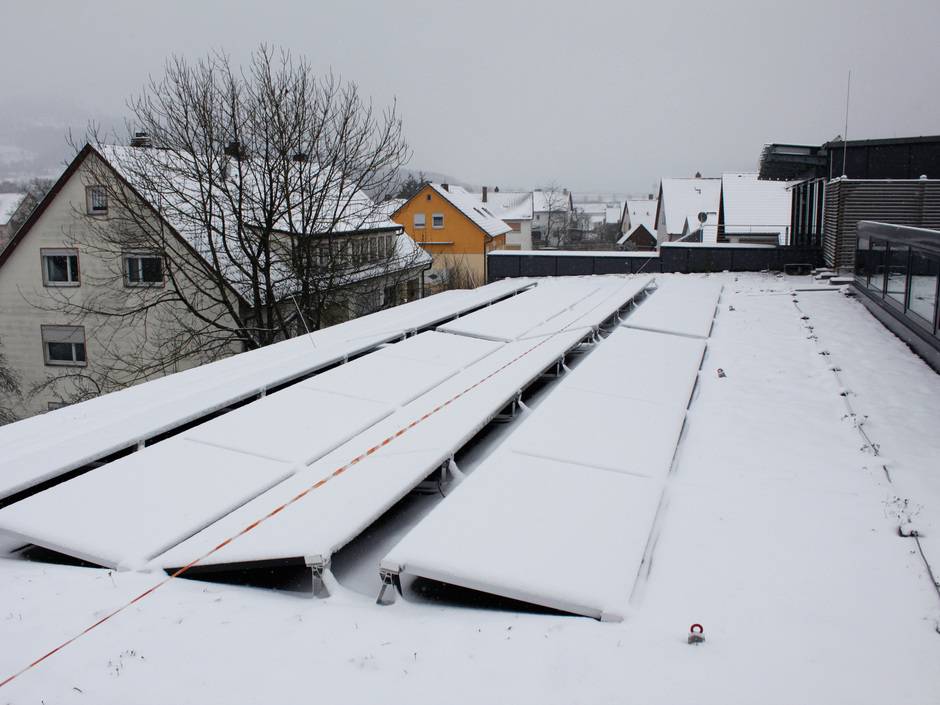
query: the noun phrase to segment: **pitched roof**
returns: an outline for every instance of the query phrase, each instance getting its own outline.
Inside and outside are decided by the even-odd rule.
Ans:
[[[199,203],[199,184],[180,175],[186,173],[182,165],[174,162],[182,158],[168,151],[150,153],[161,158],[166,169],[160,171],[155,183],[174,181],[166,193],[149,193],[138,170],[136,179],[134,169],[142,164],[133,162],[134,147],[105,147],[100,151],[86,143],[6,247],[0,251],[0,267],[4,264],[16,246],[28,233],[44,211],[88,156],[94,154],[155,214],[165,222],[189,251],[218,267],[227,282],[237,294],[244,297],[250,287],[243,265],[236,260],[240,248],[216,246],[212,251],[204,227],[198,227],[199,216],[188,217],[189,203]],[[337,209],[331,221],[333,228],[329,231],[308,233],[312,235],[323,235],[332,232],[346,233],[363,231],[394,230],[402,234],[395,241],[395,249],[383,271],[427,266],[431,258],[402,231],[400,225],[377,212],[371,200],[362,192],[355,191],[347,193],[348,200],[336,199],[333,203]],[[296,276],[283,261],[274,275],[276,296],[287,295],[296,284]],[[378,265],[333,276],[338,287],[379,275]],[[220,214],[220,223],[230,216]],[[151,165],[161,162],[150,160]]]
[[[539,189],[533,191],[533,210],[536,212],[546,212],[550,210],[556,211],[569,211],[572,207],[572,197],[570,192],[562,191],[547,191]]]
[[[795,181],[759,180],[756,173],[731,173],[722,175],[722,215],[725,234],[776,233],[784,239],[791,219],[791,194],[788,189]]]
[[[617,245],[621,245],[634,238],[638,231],[644,230],[651,235],[653,239],[658,241],[657,234],[655,228],[648,224],[644,223],[638,223],[633,225],[629,231],[621,236],[617,241]]]
[[[626,202],[624,212],[627,217],[625,219],[629,226],[628,230],[632,231],[636,226],[641,224],[646,226],[651,232],[655,232],[655,224],[658,199],[631,199]]]
[[[485,204],[492,213],[502,220],[531,220],[533,216],[533,193],[528,191],[488,191]],[[482,194],[473,193],[474,197],[478,197],[482,200]]]
[[[473,222],[491,238],[511,231],[510,227],[493,213],[480,199],[460,186],[450,185],[445,189],[441,184],[429,183],[430,187]]]
[[[667,232],[672,235],[682,234],[687,219],[698,222],[698,213],[718,213],[721,189],[721,178],[663,178],[661,184],[662,197],[659,207],[663,212]]]

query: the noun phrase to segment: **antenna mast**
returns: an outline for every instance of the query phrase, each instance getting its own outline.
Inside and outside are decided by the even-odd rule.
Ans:
[[[848,72],[845,114],[845,120],[843,136],[843,161],[842,176],[846,177],[846,166],[847,152],[848,130],[849,102],[850,95],[851,77],[851,68]]]

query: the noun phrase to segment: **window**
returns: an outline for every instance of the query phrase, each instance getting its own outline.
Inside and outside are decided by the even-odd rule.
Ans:
[[[415,213],[413,218],[414,228],[425,228],[426,224],[426,217],[425,213]]]
[[[41,332],[45,364],[49,366],[86,366],[85,336],[84,328],[80,326],[56,326],[42,325]]]
[[[397,305],[397,288],[395,285],[385,286],[383,298],[383,306],[389,307]]]
[[[162,256],[149,254],[126,254],[125,259],[125,286],[149,286],[160,285],[164,284],[162,262]]]
[[[438,229],[444,228],[444,215],[438,213],[432,215],[432,227]]]
[[[107,192],[103,186],[88,186],[86,189],[86,201],[88,214],[95,215],[101,215],[108,213],[108,201]]]
[[[80,282],[79,272],[78,249],[64,249],[41,249],[43,284],[47,286],[79,286]]]
[[[384,239],[384,256],[387,258],[392,256],[393,252],[393,237],[390,235],[386,235]]]
[[[379,259],[379,242],[378,238],[370,238],[369,242],[370,254],[370,261],[374,261]]]

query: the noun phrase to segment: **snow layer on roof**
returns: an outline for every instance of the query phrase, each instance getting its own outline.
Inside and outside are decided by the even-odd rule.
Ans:
[[[542,212],[555,211],[568,212],[571,208],[571,194],[562,190],[557,190],[552,192],[544,190],[535,190],[533,193],[533,208],[534,212]]]
[[[431,183],[430,185],[436,192],[470,219],[488,235],[494,237],[510,231],[510,227],[495,214],[477,197],[460,186],[450,185],[445,190],[441,184]]]
[[[26,196],[24,193],[0,193],[0,226],[8,224],[10,220]]]
[[[722,206],[725,234],[777,234],[779,244],[785,245],[791,218],[791,194],[788,187],[797,182],[760,180],[756,173],[741,173],[739,174],[723,174],[722,179]]]
[[[639,225],[645,225],[650,232],[655,232],[656,227],[655,222],[658,199],[637,199],[637,200],[627,200],[625,207],[629,229],[634,229]]]
[[[253,351],[240,354],[0,427],[0,446],[5,450],[0,470],[0,498],[9,496],[132,445],[142,439],[149,439],[258,393],[315,371],[419,329],[434,325],[532,285],[531,280],[505,280],[472,290],[454,290],[398,306]]]
[[[686,279],[670,278],[659,285],[654,294],[646,303],[624,321],[622,325],[627,327],[701,338],[708,337],[711,329],[722,288],[720,282],[691,278]]]
[[[489,211],[499,218],[505,221],[531,220],[533,216],[533,199],[532,192],[526,192],[488,191],[485,204]],[[482,199],[482,193],[473,193],[475,197]]]
[[[719,206],[721,187],[721,178],[664,178],[662,182],[662,201],[659,206],[663,211],[667,233],[676,236],[681,235],[688,218],[697,224],[699,212],[714,213],[716,218]]]

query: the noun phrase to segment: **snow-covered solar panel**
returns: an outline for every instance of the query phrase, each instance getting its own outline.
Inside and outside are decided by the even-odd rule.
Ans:
[[[306,335],[174,374],[12,424],[0,427],[0,500],[134,445],[179,427],[269,389],[284,384],[415,331],[425,329],[531,286],[530,280],[506,280],[472,290],[451,291],[395,307]]]
[[[440,326],[439,330],[447,332],[493,340],[511,341],[522,337],[534,327],[558,315],[604,287],[612,287],[622,279],[597,277],[591,278],[550,279],[542,282],[536,287],[503,302],[498,306],[490,306]]]
[[[384,570],[418,576],[580,615],[617,621],[625,615],[630,591],[642,561],[646,542],[663,491],[661,482],[508,452],[499,452],[465,480],[382,560]]]
[[[133,486],[115,482],[107,466],[33,496],[0,511],[0,528],[36,544],[87,560],[91,544],[98,563],[113,566],[152,558],[153,536],[179,535],[172,517],[165,519],[147,513],[151,506],[173,504],[180,495],[193,496],[192,519],[202,528],[218,517],[212,487],[199,484],[202,476],[228,464],[233,452],[261,461],[277,461],[300,467],[308,465],[389,415],[394,409],[457,373],[465,364],[488,355],[503,344],[487,341],[462,339],[430,331],[352,361],[204,423],[119,461],[124,476],[146,477],[151,486],[146,496],[135,493]],[[103,537],[90,538],[81,531],[59,537],[59,527],[82,523],[88,513],[97,516],[95,526],[109,527],[115,536],[110,546]],[[161,475],[153,458],[165,458],[167,444],[175,450],[176,465],[186,466],[193,483],[178,475]],[[141,519],[130,525],[118,524],[121,514],[111,511],[114,505],[140,510]],[[25,516],[59,517],[47,525],[22,522]],[[253,494],[241,494],[241,505],[270,487],[270,482]],[[200,515],[197,500],[201,495],[206,503],[206,511]],[[78,482],[84,477],[105,477],[107,479]],[[225,504],[229,512],[239,505]]]
[[[289,476],[294,469],[290,464],[207,445],[175,436],[142,452],[133,454],[0,510],[0,530],[26,543],[31,543],[100,565],[111,567],[139,567],[155,555],[178,543]]]
[[[657,290],[647,303],[636,310],[621,324],[627,327],[701,338],[707,338],[710,333],[722,287],[720,283],[703,279],[679,279],[671,278],[658,283]]]
[[[261,563],[295,560],[317,555],[325,560],[361,532],[449,458],[491,420],[527,386],[584,338],[584,331],[578,328],[538,340],[511,342],[425,394],[299,473],[156,559],[154,565],[169,569],[185,565],[257,519],[366,451],[464,391],[471,389],[342,474],[327,482],[295,504],[202,562],[203,566]]]
[[[553,333],[570,325],[576,325],[586,328],[597,328],[624,307],[642,295],[653,281],[652,277],[647,276],[627,279],[616,277],[599,279],[603,284],[599,289],[556,316],[526,331],[523,335],[523,339],[531,338]]]
[[[437,580],[587,616],[616,620],[625,614],[683,426],[685,414],[703,358],[705,340],[621,328],[598,345],[523,422],[486,461],[392,549],[381,564],[384,570]],[[631,318],[650,305],[662,291],[660,287],[630,314]]]

